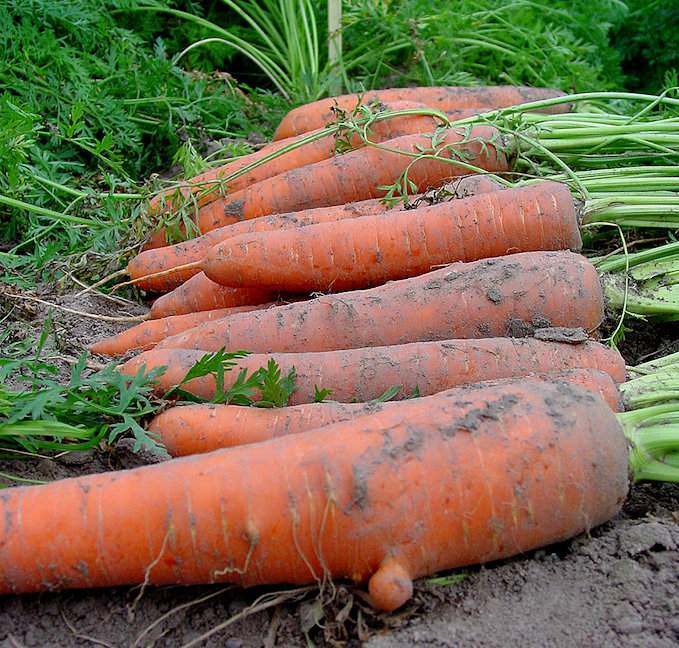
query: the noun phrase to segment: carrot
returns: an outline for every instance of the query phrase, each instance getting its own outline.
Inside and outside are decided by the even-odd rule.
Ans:
[[[251,313],[237,314],[223,321],[206,323],[184,333],[164,340],[158,347],[194,348],[208,351],[245,349],[254,353],[333,350],[394,344],[417,341],[509,335],[519,337],[531,334],[536,327],[554,326],[581,327],[589,331],[596,329],[603,320],[603,303],[602,290],[596,270],[583,256],[567,252],[527,252],[467,263],[457,263],[418,277],[391,282],[372,289],[328,295],[304,302]]]
[[[208,205],[227,193],[231,194],[244,189],[251,185],[293,169],[312,164],[333,157],[336,151],[337,139],[334,132],[284,153],[232,179],[225,186],[222,179],[251,164],[302,139],[308,135],[299,135],[271,144],[260,151],[242,157],[215,169],[210,170],[191,179],[182,187],[164,191],[151,201],[149,208],[151,214],[178,209],[189,197],[193,198],[199,207]],[[380,142],[407,135],[434,132],[440,121],[430,115],[417,114],[399,116],[374,122],[366,132],[371,141]],[[408,101],[401,101],[382,106],[384,110],[395,111],[427,108],[424,104]],[[354,149],[363,146],[362,138],[355,134],[349,137],[349,143]]]
[[[335,119],[335,115],[330,109],[334,106],[346,112],[352,111],[359,102],[365,106],[374,100],[385,102],[408,100],[421,102],[442,112],[450,112],[459,110],[478,109],[486,111],[518,104],[563,96],[561,91],[550,89],[513,86],[479,87],[428,87],[398,88],[370,91],[362,95],[356,93],[318,100],[301,106],[290,111],[280,123],[274,135],[274,141],[310,131],[322,127]],[[567,112],[570,107],[566,104],[561,104],[544,111],[553,113]]]
[[[288,170],[323,160],[335,155],[336,147],[336,138],[334,132],[325,137],[308,143],[299,148],[283,154],[229,181],[227,191],[233,192]],[[281,140],[269,144],[258,151],[238,158],[219,167],[211,169],[188,180],[186,186],[178,188],[184,199],[190,196],[194,196],[199,206],[209,204],[221,195],[220,180],[253,163],[300,140],[310,134],[306,133]],[[434,130],[439,122],[433,116],[422,114],[412,114],[376,121],[367,129],[367,134],[371,141],[379,142],[404,135],[430,132]],[[148,211],[155,213],[164,208],[177,208],[172,199],[177,189],[171,189],[160,193],[151,200]],[[427,105],[414,101],[397,101],[381,107],[382,111],[393,111],[426,109]],[[363,139],[354,135],[349,143],[355,148],[363,145]]]
[[[243,234],[299,228],[314,224],[346,219],[372,214],[391,212],[381,199],[372,199],[353,203],[267,216],[240,222],[215,229],[199,237],[170,246],[144,251],[131,260],[127,269],[131,278],[139,280],[134,284],[148,291],[165,292],[174,288],[192,276],[200,272],[200,268],[178,268],[194,262],[201,261],[213,246],[227,239]],[[459,198],[498,190],[503,187],[488,176],[480,175],[462,176],[445,187],[454,196]],[[155,277],[149,277],[154,273],[165,272],[177,267],[177,271]],[[399,203],[394,209],[403,209],[403,204]],[[423,197],[415,195],[415,200]]]
[[[109,356],[121,355],[131,350],[147,350],[152,348],[160,341],[165,338],[179,333],[205,322],[223,318],[236,313],[250,311],[273,306],[274,302],[255,306],[244,306],[202,311],[148,320],[132,327],[116,335],[105,338],[89,346],[89,350],[93,353]]]
[[[582,244],[575,204],[568,186],[553,182],[544,182],[515,189],[485,194],[397,213],[370,215],[341,222],[316,224],[299,230],[258,232],[229,238],[211,249],[201,266],[207,277],[221,284],[234,287],[251,286],[293,292],[337,291],[368,287],[428,272],[431,268],[457,261],[470,261],[516,252],[547,250],[579,249]]]
[[[246,369],[249,373],[266,365],[270,357],[276,361],[284,374],[295,368],[297,390],[292,394],[290,405],[313,403],[316,387],[332,389],[332,399],[342,402],[368,401],[376,398],[395,385],[402,385],[401,397],[416,390],[423,395],[429,395],[463,384],[571,368],[592,368],[606,371],[617,383],[625,380],[625,363],[618,352],[596,342],[576,344],[545,342],[531,338],[521,339],[501,337],[495,338],[449,340],[319,352],[253,354],[238,360],[237,365],[225,378],[225,388],[229,388],[241,369]],[[189,370],[205,353],[200,350],[156,347],[129,360],[118,367],[122,373],[133,376],[144,364],[148,369],[166,366],[166,371],[159,379],[156,390],[160,396],[179,383]],[[188,383],[184,389],[209,400],[215,396],[215,382],[211,375]]]
[[[572,537],[608,520],[618,512],[629,488],[628,445],[622,427],[604,401],[582,389],[564,384],[520,382],[465,392],[464,398],[440,395],[409,402],[407,409],[388,410],[306,433],[119,472],[92,475],[43,485],[11,488],[0,494],[0,594],[142,583],[155,585],[231,582],[243,585],[316,583],[325,577],[367,583],[372,606],[391,611],[406,602],[412,593],[412,579],[443,570],[500,559]]]
[[[265,289],[253,288],[244,289],[224,287],[208,279],[203,273],[199,273],[169,293],[160,297],[153,303],[149,313],[150,319],[156,319],[196,312],[244,306],[261,306],[275,300],[275,294]]]
[[[385,212],[387,208],[379,198],[342,205],[324,207],[257,218],[246,221],[240,221],[211,230],[200,236],[172,245],[145,249],[130,261],[127,269],[131,279],[138,279],[134,284],[146,290],[164,292],[173,288],[200,272],[200,268],[181,268],[175,272],[157,277],[144,278],[151,274],[161,272],[202,260],[213,246],[231,237],[254,232],[293,228],[310,224]]]
[[[468,168],[445,160],[424,158],[418,160],[398,152],[372,147],[368,147],[349,152],[343,155],[292,170],[254,184],[209,204],[199,210],[197,225],[200,231],[204,233],[237,219],[248,219],[265,215],[339,204],[383,196],[387,193],[383,186],[393,184],[411,163],[408,176],[414,185],[409,194],[440,185],[448,179],[469,173]],[[454,157],[461,156],[464,163],[495,172],[507,171],[508,163],[503,150],[503,141],[498,131],[490,126],[477,126],[467,128],[449,129],[437,134],[437,148],[445,159],[453,157],[452,148],[457,152]],[[432,149],[432,135],[407,135],[384,142],[382,146],[418,154],[421,148]]]
[[[208,452],[222,448],[266,441],[283,436],[304,432],[386,409],[401,407],[403,402],[348,403],[332,402],[314,403],[281,408],[261,408],[230,405],[196,404],[173,407],[156,416],[149,425],[149,430],[160,438],[170,455],[175,457]],[[621,410],[620,394],[610,375],[595,369],[572,369],[561,372],[534,375],[523,379],[559,381],[579,385],[602,397],[615,412]],[[469,384],[466,388],[477,389],[480,385],[489,386],[489,382]],[[463,394],[465,387],[459,387],[455,390]],[[509,381],[495,381],[494,384]]]

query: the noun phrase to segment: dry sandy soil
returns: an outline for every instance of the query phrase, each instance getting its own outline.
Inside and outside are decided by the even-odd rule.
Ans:
[[[620,646],[657,648],[679,646],[679,486],[648,484],[635,486],[620,516],[583,537],[513,559],[464,571],[462,578],[444,585],[419,580],[413,601],[396,615],[374,615],[363,602],[359,591],[339,585],[333,598],[328,593],[320,600],[316,591],[293,592],[268,589],[252,591],[207,587],[147,589],[142,595],[128,588],[2,598],[0,602],[0,648],[111,646],[218,646],[228,648],[270,646],[344,645],[382,648],[414,646],[451,647],[521,647]],[[133,453],[124,441],[113,452],[76,455],[37,463],[3,462],[0,471],[51,479],[116,468],[128,468],[158,459]],[[55,312],[58,329],[58,355],[76,357],[84,344],[124,326]],[[645,355],[678,350],[677,332],[667,328],[629,336],[622,350],[631,364]],[[12,326],[14,339],[38,329],[45,313],[43,309],[15,308],[2,326]],[[116,307],[95,297],[79,299],[42,295],[47,299],[78,310],[111,314]],[[129,310],[134,315],[144,310],[140,307]]]

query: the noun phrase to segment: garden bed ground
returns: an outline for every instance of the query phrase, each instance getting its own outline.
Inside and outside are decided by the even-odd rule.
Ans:
[[[249,606],[269,590],[243,591],[236,588],[204,587],[148,588],[137,601],[139,590],[128,588],[2,598],[0,605],[0,648],[98,645],[115,647],[200,645],[229,647],[307,646],[304,629],[315,645],[363,645],[372,648],[416,646],[622,646],[669,647],[679,645],[679,486],[647,484],[634,488],[622,513],[614,520],[584,537],[501,563],[465,571],[464,579],[444,585],[419,580],[413,601],[396,615],[373,615],[354,590],[338,587],[333,601],[325,595],[323,608],[314,592],[306,593],[301,603],[282,591],[279,597],[265,598],[266,610],[250,613]],[[131,443],[123,442],[109,454],[95,452],[36,462],[1,462],[0,471],[41,479],[63,478],[114,468],[128,468],[158,459],[131,451]],[[125,326],[55,311],[58,347],[53,353],[65,376],[70,359],[77,357],[86,343]],[[630,364],[648,356],[679,350],[679,340],[671,328],[644,327],[645,334],[629,334],[622,348]],[[46,311],[19,301],[3,325],[11,327],[14,340],[39,331]],[[74,309],[110,315],[125,309],[93,297],[75,299],[42,293],[39,297]],[[230,624],[200,643],[189,642],[231,620]]]

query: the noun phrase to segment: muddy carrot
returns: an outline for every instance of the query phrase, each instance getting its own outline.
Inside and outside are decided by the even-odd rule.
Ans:
[[[332,389],[332,399],[342,402],[367,401],[377,398],[394,385],[402,385],[401,397],[415,392],[430,395],[462,384],[572,368],[591,368],[605,371],[618,383],[625,379],[625,363],[617,351],[595,342],[572,344],[540,341],[532,338],[518,339],[501,337],[495,338],[451,340],[320,352],[254,354],[238,360],[238,368],[251,372],[266,365],[270,357],[276,361],[285,375],[294,368],[297,374],[296,389],[289,404],[295,405],[314,402],[315,387]],[[123,374],[134,375],[144,364],[147,369],[168,366],[157,386],[157,393],[161,395],[179,383],[196,361],[205,355],[201,350],[155,348],[132,358],[118,368]],[[215,392],[215,384],[212,375],[187,383],[186,389],[203,398],[211,399]],[[224,380],[227,389],[236,378],[238,372],[235,368]]]
[[[553,326],[580,327],[593,332],[603,320],[603,299],[601,286],[596,270],[583,256],[567,252],[527,252],[467,263],[456,263],[418,277],[396,281],[371,289],[326,295],[304,302],[251,313],[237,314],[222,322],[207,323],[160,343],[160,347],[192,348],[215,351],[223,347],[230,351],[244,349],[257,353],[268,352],[317,351],[387,345],[418,341],[460,338],[531,335],[535,328]]]
[[[576,386],[517,382],[463,393],[465,398],[439,395],[409,402],[407,409],[386,410],[306,433],[119,472],[99,474],[42,485],[6,489],[0,496],[0,594],[147,583],[152,585],[230,582],[245,585],[318,583],[324,576],[366,584],[373,607],[391,611],[410,599],[413,579],[443,570],[500,559],[575,536],[611,518],[619,511],[629,486],[629,449],[622,426],[603,400]]]
[[[143,251],[128,264],[128,272],[131,278],[136,279],[135,285],[149,291],[164,292],[171,290],[199,272],[200,268],[184,268],[188,264],[202,260],[213,246],[229,238],[248,233],[294,229],[305,226],[391,211],[381,199],[371,199],[347,204],[267,216],[240,222],[215,229],[201,236],[174,245]],[[443,187],[450,196],[441,199],[456,199],[499,190],[503,186],[487,176],[477,174],[462,177]],[[425,195],[413,196],[413,200],[427,204]],[[392,209],[403,209],[403,202]],[[158,276],[149,276],[155,273],[166,273]],[[175,272],[167,273],[172,268],[178,268]]]
[[[320,128],[336,119],[335,113],[330,108],[335,107],[346,112],[351,112],[359,102],[366,106],[373,100],[385,102],[407,100],[418,101],[443,112],[474,109],[487,111],[513,105],[561,96],[562,92],[552,89],[511,86],[479,87],[421,87],[372,90],[362,95],[351,94],[323,99],[303,105],[290,111],[280,123],[274,135],[274,141]],[[562,104],[547,110],[551,112],[567,112],[569,108],[567,104]]]
[[[403,406],[401,402],[382,402],[344,403],[331,401],[278,408],[245,407],[232,405],[196,404],[172,407],[156,416],[149,425],[149,431],[157,435],[171,456],[175,457],[210,452],[217,449],[260,442],[319,428],[342,421],[351,420],[363,415]],[[543,373],[521,379],[549,380],[579,385],[602,397],[614,411],[619,411],[621,406],[619,392],[609,373],[595,369],[571,369],[560,372]],[[466,386],[471,389],[490,385],[489,381]],[[456,387],[462,393],[464,388]]]
[[[434,268],[456,261],[470,261],[517,252],[548,250],[578,250],[581,246],[578,217],[574,201],[568,186],[553,182],[544,182],[520,188],[489,193],[401,212],[365,216],[340,222],[315,224],[298,230],[258,232],[229,238],[211,249],[201,266],[207,276],[220,284],[236,287],[249,286],[292,292],[325,292],[366,288],[394,280],[423,274]]]

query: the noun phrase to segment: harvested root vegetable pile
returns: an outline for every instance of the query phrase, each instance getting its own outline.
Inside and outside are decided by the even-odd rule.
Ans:
[[[141,444],[161,444],[173,458],[155,465],[9,489],[0,495],[0,594],[115,586],[232,583],[244,587],[277,585],[335,587],[334,582],[351,582],[366,608],[392,613],[412,601],[415,580],[450,570],[497,561],[586,534],[618,515],[636,482],[679,482],[679,358],[677,354],[628,367],[615,345],[633,320],[664,324],[679,320],[679,249],[668,232],[679,228],[679,151],[673,138],[664,136],[676,119],[649,110],[632,117],[576,105],[577,99],[549,90],[432,88],[413,97],[398,90],[379,98],[389,105],[363,104],[348,115],[357,98],[338,97],[335,123],[325,126],[328,101],[301,107],[283,119],[273,144],[156,197],[148,211],[159,218],[179,213],[186,240],[169,244],[176,233],[164,225],[128,265],[130,284],[160,294],[144,321],[89,345],[91,353],[119,359],[120,394],[127,383],[144,385],[145,401],[122,416]]]

